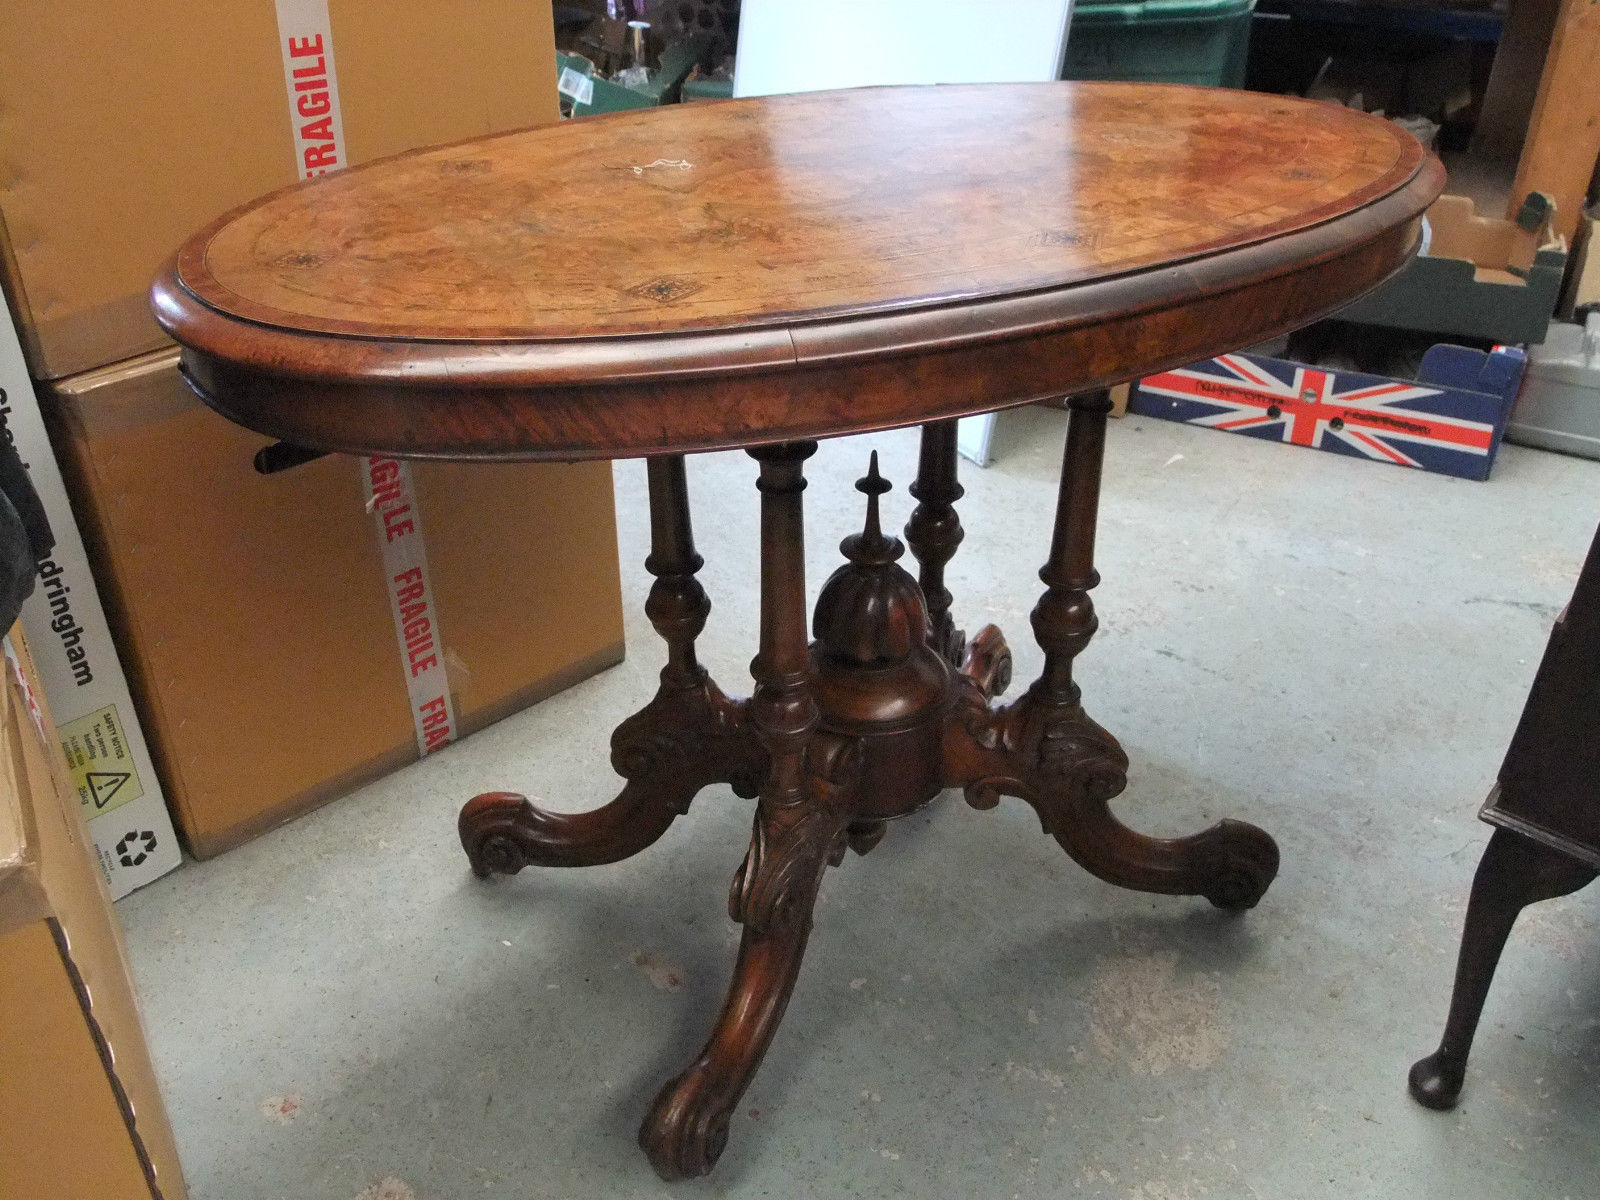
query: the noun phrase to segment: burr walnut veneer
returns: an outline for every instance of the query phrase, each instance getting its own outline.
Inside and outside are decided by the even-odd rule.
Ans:
[[[1071,665],[1095,632],[1093,546],[1107,402],[1086,394],[1072,402],[1054,531],[1031,624],[1046,665],[1017,701],[1002,705],[1011,657],[992,626],[968,639],[956,628],[943,570],[961,542],[953,418],[1096,387],[1240,346],[1311,321],[1378,284],[1407,261],[1443,172],[1411,137],[1379,119],[1316,103],[1213,89],[1068,83],[862,90],[689,106],[599,118],[413,153],[290,188],[223,217],[184,246],[152,292],[158,319],[182,345],[185,374],[206,403],[249,427],[313,449],[459,459],[648,458],[652,532],[648,615],[669,649],[656,698],[615,730],[611,762],[626,783],[613,803],[587,815],[551,815],[511,792],[476,797],[460,814],[460,836],[478,873],[612,862],[647,848],[710,783],[756,801],[752,841],[734,878],[728,908],[745,930],[728,997],[701,1055],[660,1092],[639,1139],[664,1177],[706,1173],[723,1150],[731,1114],[774,1034],[798,971],[821,875],[849,849],[870,851],[889,822],[953,787],[980,809],[1016,795],[1082,866],[1114,884],[1249,908],[1277,872],[1277,847],[1256,827],[1228,820],[1190,838],[1152,839],[1121,825],[1107,805],[1126,786],[1126,754],[1083,710]],[[732,699],[707,677],[694,652],[711,604],[698,581],[685,475],[686,452],[745,446],[759,463],[761,619],[751,698]],[[919,574],[899,565],[906,545],[880,528],[876,463],[861,482],[868,514],[807,620],[802,514],[803,464],[820,437],[912,424],[924,426],[908,542]]]

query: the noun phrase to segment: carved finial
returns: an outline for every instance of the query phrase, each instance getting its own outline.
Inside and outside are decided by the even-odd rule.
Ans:
[[[895,562],[906,550],[900,539],[885,535],[880,524],[879,497],[892,489],[879,472],[876,451],[871,456],[868,474],[855,485],[868,499],[864,530],[844,539],[840,548],[849,561],[830,576],[818,597],[813,624],[816,639],[825,656],[866,666],[902,660],[926,641],[928,627],[925,602],[916,580]]]
[[[865,565],[881,565],[896,561],[905,551],[900,539],[885,537],[881,527],[879,497],[892,489],[892,484],[883,478],[879,472],[877,451],[873,450],[870,457],[868,474],[856,482],[855,488],[868,497],[867,512],[863,532],[845,539],[841,544],[841,550],[854,563]]]
[[[868,509],[864,536],[870,542],[882,541],[878,498],[892,489],[892,485],[879,474],[877,450],[872,450],[870,457],[868,475],[856,482],[855,488],[868,496]]]

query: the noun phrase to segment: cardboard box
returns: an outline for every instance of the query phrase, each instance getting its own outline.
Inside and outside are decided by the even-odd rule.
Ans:
[[[176,351],[163,351],[57,383],[41,393],[162,780],[182,831],[193,852],[206,857],[417,757],[437,726],[407,687],[418,664],[438,666],[462,732],[481,727],[622,659],[623,636],[610,464],[415,464],[415,509],[403,523],[420,534],[436,624],[425,647],[412,634],[419,621],[390,607],[410,602],[387,584],[415,568],[385,565],[386,530],[401,528],[386,501],[368,510],[369,460],[331,455],[267,476],[253,469],[252,457],[267,441],[200,406],[176,371]]]
[[[21,623],[33,640],[43,685],[59,722],[65,754],[97,854],[113,898],[118,898],[177,867],[181,853],[91,571],[88,559],[10,319],[0,311],[0,433],[15,446],[46,511],[56,543],[52,554],[38,563],[39,576],[33,593],[22,606]]]
[[[185,1200],[186,1188],[141,1026],[121,935],[88,842],[20,632],[8,642],[6,678],[0,682],[0,1198],[7,1200]]]
[[[326,119],[314,100],[303,117],[289,108],[290,43],[301,23],[325,9],[332,37],[325,65],[337,60],[336,102],[351,163],[403,150],[557,120],[550,0],[272,0],[7,0],[0,9],[0,272],[35,376],[53,379],[126,359],[167,344],[146,308],[147,289],[160,266],[188,236],[222,212],[302,177],[308,168],[296,132]]]
[[[1227,354],[1138,380],[1130,395],[1129,412],[1370,460],[1484,481],[1489,477],[1528,358],[1521,348],[1497,346],[1490,352],[1438,343],[1424,353],[1415,380],[1389,378],[1246,353]]]
[[[1524,222],[1478,215],[1471,198],[1448,194],[1439,197],[1425,214],[1431,241],[1398,274],[1336,314],[1339,320],[1494,342],[1541,343],[1555,309],[1566,266],[1566,242],[1549,231],[1550,212],[1533,203]]]

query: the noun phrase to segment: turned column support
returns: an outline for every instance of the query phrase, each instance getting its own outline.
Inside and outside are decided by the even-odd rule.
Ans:
[[[1072,676],[1073,661],[1087,646],[1099,625],[1089,593],[1100,581],[1093,564],[1106,420],[1112,404],[1104,392],[1075,395],[1069,401],[1071,411],[1058,493],[1058,500],[1049,559],[1038,575],[1048,588],[1029,617],[1037,642],[1045,652],[1045,666],[1034,690],[1049,704],[1073,704],[1080,695]]]
[[[930,627],[929,645],[952,666],[976,681],[986,697],[1003,693],[1010,683],[1012,662],[1003,634],[995,625],[986,625],[968,641],[963,630],[956,627],[952,612],[953,597],[945,581],[945,569],[966,536],[954,504],[965,494],[958,481],[957,420],[951,419],[922,426],[917,477],[908,490],[918,501],[904,530],[906,541],[919,565],[918,582],[923,594]]]
[[[704,563],[693,542],[684,455],[650,457],[646,462],[651,524],[651,549],[643,565],[655,578],[645,604],[646,615],[668,646],[668,660],[661,673],[662,687],[689,688],[699,686],[705,674],[697,659],[693,642],[703,630],[712,605],[696,574]]]
[[[965,537],[955,504],[965,493],[957,478],[957,421],[953,419],[925,424],[922,428],[917,476],[908,491],[918,501],[905,528],[905,539],[919,565],[918,580],[924,596],[931,630],[929,643],[954,666],[961,667],[965,647],[964,633],[956,628],[951,610],[954,598],[945,583],[945,569]]]
[[[759,650],[750,668],[756,687],[749,703],[749,717],[755,734],[770,756],[770,767],[758,801],[763,809],[785,808],[803,798],[804,749],[820,719],[816,703],[806,683],[809,667],[804,559],[803,462],[817,450],[814,441],[759,448],[748,452],[761,464],[757,486],[761,494],[760,630]]]

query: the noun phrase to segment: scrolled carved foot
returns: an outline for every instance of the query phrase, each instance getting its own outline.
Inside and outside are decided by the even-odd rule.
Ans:
[[[1244,822],[1225,820],[1194,836],[1169,839],[1155,838],[1133,831],[1116,820],[1103,800],[1094,800],[1080,794],[1079,800],[1061,794],[1034,801],[1048,830],[1080,865],[1107,882],[1136,890],[1176,895],[1199,895],[1223,910],[1240,911],[1254,907],[1276,877],[1280,855],[1272,838],[1259,828]]]
[[[514,792],[491,792],[475,798],[462,809],[458,824],[462,843],[475,874],[514,873],[527,866],[591,866],[621,861],[659,840],[676,817],[686,812],[696,794],[711,783],[728,782],[739,796],[755,795],[767,757],[744,722],[744,704],[726,698],[701,670],[690,687],[664,687],[648,706],[619,725],[612,737],[612,764],[627,782],[612,802],[592,811],[574,814],[545,812]]]
[[[1255,907],[1277,875],[1280,857],[1276,843],[1265,831],[1246,822],[1225,819],[1196,837],[1203,847],[1198,854],[1197,874],[1202,880],[1201,894],[1216,907],[1230,911],[1243,911]]]
[[[520,831],[538,824],[539,813],[524,795],[508,792],[490,792],[475,797],[462,808],[458,821],[459,835],[473,872],[482,879],[493,874],[515,874],[531,863]]]
[[[1457,1104],[1463,1086],[1465,1074],[1465,1061],[1448,1061],[1441,1050],[1419,1060],[1411,1067],[1408,1077],[1408,1089],[1414,1100],[1426,1107],[1440,1111],[1449,1110]]]
[[[483,878],[493,874],[515,874],[526,866],[569,867],[598,865],[618,861],[642,850],[658,839],[687,804],[687,799],[651,783],[630,781],[615,800],[599,809],[577,814],[553,813],[534,806],[524,795],[508,792],[490,792],[474,798],[463,807],[458,820],[459,836],[474,873]]]
[[[1001,695],[1010,685],[1012,674],[1012,656],[1003,633],[997,626],[991,624],[985,626],[976,633],[966,647],[960,665],[960,672],[977,682],[986,697],[992,698]]]
[[[641,1125],[637,1141],[659,1176],[668,1182],[708,1175],[726,1148],[732,1107],[721,1097],[712,1095],[704,1085],[705,1077],[692,1071],[670,1082],[656,1098]]]
[[[945,778],[949,785],[963,787],[969,804],[980,809],[992,808],[1003,794],[1021,797],[1035,809],[1043,827],[1082,867],[1109,883],[1147,892],[1202,896],[1220,908],[1237,911],[1255,906],[1274,879],[1279,865],[1278,847],[1267,833],[1245,822],[1226,820],[1194,836],[1168,839],[1150,837],[1124,826],[1108,805],[1126,786],[1128,759],[1115,738],[1088,717],[1074,696],[1057,701],[1037,687],[1013,705],[991,709],[974,680],[954,705],[944,738]]]
[[[638,1140],[658,1174],[667,1181],[709,1173],[726,1145],[730,1119],[775,1034],[794,985],[810,931],[811,911],[823,865],[835,840],[808,837],[797,843],[784,843],[783,854],[800,854],[805,861],[792,865],[752,853],[741,873],[781,874],[788,882],[771,885],[735,883],[734,902],[743,905],[744,933],[728,994],[706,1045],[689,1067],[662,1088],[643,1121]]]

